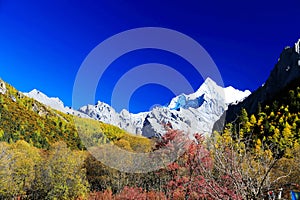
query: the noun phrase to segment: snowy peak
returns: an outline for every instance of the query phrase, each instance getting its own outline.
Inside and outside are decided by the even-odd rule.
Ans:
[[[209,78],[207,78],[197,91],[193,94],[189,95],[190,97],[193,96],[199,96],[203,94],[205,94],[205,97],[211,99],[217,99],[221,101],[224,101],[225,99],[224,88],[216,84],[216,82]]]
[[[95,105],[87,105],[82,107],[77,111],[65,106],[62,101],[58,98],[49,97],[36,89],[28,93],[23,94],[27,96],[33,98],[42,103],[52,108],[60,111],[66,113],[82,117],[87,117],[104,122],[105,123],[114,125],[131,133],[151,137],[159,135],[163,135],[166,131],[166,124],[170,125],[173,129],[178,129],[183,131],[192,137],[193,134],[197,132],[199,133],[210,134],[214,124],[220,117],[227,108],[229,104],[238,102],[242,100],[250,94],[250,91],[240,91],[230,86],[226,88],[219,86],[216,82],[209,78],[207,78],[197,91],[191,94],[182,94],[173,98],[167,107],[164,106],[155,108],[148,112],[144,112],[136,114],[133,114],[124,109],[119,113],[109,105],[103,102],[98,101]]]
[[[76,115],[77,116],[86,118],[90,118],[89,116],[85,114],[75,110],[69,107],[65,107],[63,102],[57,97],[49,97],[40,91],[36,89],[33,89],[33,90],[27,93],[22,93],[26,96],[30,98],[32,98],[45,105],[50,107],[51,108],[62,112],[68,114]]]
[[[248,90],[241,91],[232,87],[233,86],[229,86],[224,89],[225,97],[225,103],[228,104],[235,104],[243,100],[251,94],[252,93]]]
[[[228,104],[236,103],[241,101],[251,94],[251,93],[249,90],[241,91],[232,87],[233,86],[229,86],[225,88],[224,88],[218,85],[217,84],[216,82],[209,78],[207,78],[203,84],[202,84],[198,90],[197,89],[196,95],[203,94],[211,95],[210,98],[223,98],[225,103],[225,104],[230,105]]]
[[[186,95],[187,94],[181,94],[183,95],[188,99],[195,99],[204,95],[204,99],[207,101],[208,100],[214,100],[214,101],[218,100],[218,101],[226,106],[226,110],[229,104],[235,104],[241,101],[250,95],[251,93],[249,90],[241,91],[230,86],[224,88],[220,86],[214,81],[210,78],[207,78],[197,91],[194,93]],[[168,107],[171,108],[175,107],[177,101],[179,96],[173,98],[170,103]]]
[[[214,122],[219,119],[219,118],[227,108],[228,104],[240,101],[251,93],[248,91],[239,91],[230,86],[226,88],[223,88],[215,83],[211,78],[207,78],[197,91],[192,94],[182,94],[173,98],[167,107],[157,107],[150,111],[136,114],[129,113],[127,110],[123,110],[118,114],[112,107],[105,103],[99,102],[95,105],[88,105],[80,108],[80,111],[99,121],[117,126],[129,132],[137,134],[143,134],[144,136],[151,137],[164,134],[166,130],[165,127],[166,124],[170,125],[173,129],[179,129],[191,136],[196,132],[210,134],[212,130]]]
[[[55,97],[49,97],[43,93],[36,89],[34,89],[28,93],[23,93],[24,95],[34,99],[45,105],[46,105],[52,108],[57,110],[62,111],[64,110],[64,105],[62,101],[59,98]]]
[[[93,105],[87,105],[80,108],[79,111],[86,114],[92,118],[96,120],[98,120],[108,124],[114,125],[131,133],[137,134],[141,135],[141,128],[143,124],[143,120],[147,114],[148,113],[145,113],[133,114],[124,109],[119,113],[116,112],[114,108],[103,102],[98,101],[97,104]]]

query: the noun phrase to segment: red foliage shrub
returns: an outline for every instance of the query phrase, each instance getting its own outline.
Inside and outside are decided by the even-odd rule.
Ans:
[[[149,192],[145,191],[141,188],[128,187],[124,187],[124,188],[120,193],[116,194],[112,194],[111,190],[106,190],[103,192],[95,192],[90,194],[89,200],[166,200],[166,198],[164,194],[162,192],[150,191]]]

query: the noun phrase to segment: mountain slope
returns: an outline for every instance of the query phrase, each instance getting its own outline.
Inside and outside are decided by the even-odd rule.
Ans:
[[[114,126],[110,125],[91,119],[75,116],[70,114],[66,114],[58,110],[54,109],[26,96],[8,84],[1,80],[0,81],[0,141],[5,141],[11,143],[13,143],[19,140],[23,140],[34,145],[35,147],[47,149],[52,144],[58,141],[64,141],[67,145],[73,149],[85,149],[82,139],[88,139],[94,141],[94,144],[113,143],[123,148],[125,142],[127,149],[134,151],[140,151],[145,152],[151,149],[152,141],[146,138],[132,135]],[[63,108],[63,104],[57,99],[49,98],[37,91],[33,91],[42,99],[39,100],[47,100],[49,104],[48,105],[54,106],[58,109]]]
[[[238,117],[232,123],[228,123],[223,133],[230,133],[237,138],[244,138],[254,147],[259,143],[263,142],[272,148],[273,153],[278,157],[282,157],[283,156],[289,158],[293,157],[293,151],[299,149],[300,139],[300,79],[296,79],[292,81],[285,87],[271,100],[264,102],[256,112],[252,114],[248,114],[246,109],[242,109]]]
[[[90,105],[84,106],[79,109],[80,112],[84,113],[94,119],[101,121],[105,123],[114,125],[119,127],[129,132],[134,134],[141,135],[141,128],[143,123],[143,119],[147,114],[148,113],[144,113],[134,114],[130,113],[126,110],[123,110],[119,113],[116,112],[114,108],[105,103],[98,101],[99,102],[95,105]]]
[[[241,109],[245,108],[250,115],[257,112],[260,105],[266,104],[266,102],[271,101],[284,90],[284,88],[288,86],[289,83],[300,78],[300,57],[299,52],[297,52],[295,47],[289,48],[291,47],[286,47],[282,52],[278,61],[273,69],[270,74],[266,82],[248,97],[243,101],[235,105],[230,105],[227,111],[222,115],[221,119],[225,119],[227,123],[235,120],[240,113]],[[218,130],[222,129],[223,125],[222,124],[222,120],[221,120],[215,124],[215,129]],[[299,45],[299,41],[295,44]]]

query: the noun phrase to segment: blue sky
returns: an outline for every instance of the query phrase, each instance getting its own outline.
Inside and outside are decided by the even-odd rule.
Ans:
[[[232,86],[242,90],[247,89],[254,90],[265,81],[284,47],[288,45],[292,46],[300,36],[300,1],[199,1],[164,1],[160,0],[142,1],[121,0],[109,1],[96,0],[78,1],[55,0],[51,1],[18,1],[0,0],[0,77],[22,91],[29,91],[36,88],[50,96],[57,96],[70,106],[72,102],[72,93],[74,81],[82,62],[92,49],[109,37],[126,30],[141,27],[162,27],[172,29],[183,33],[194,39],[206,49],[220,70],[225,86]],[[190,82],[194,89],[198,88],[203,81],[199,75],[194,72],[187,62],[177,56],[164,51],[147,49],[131,52],[115,60],[104,74],[99,83],[99,90],[96,94],[96,99],[109,103],[112,91],[119,77],[135,66],[150,62],[162,63],[178,69]],[[165,104],[173,97],[173,93],[167,88],[156,84],[148,85],[139,88],[131,97],[129,109],[133,112],[145,111],[155,104]]]

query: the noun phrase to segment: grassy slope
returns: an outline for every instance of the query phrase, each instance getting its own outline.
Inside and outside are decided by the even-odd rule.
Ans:
[[[93,120],[89,119],[84,119],[69,115],[50,108],[34,100],[23,95],[14,88],[8,84],[6,84],[7,91],[4,95],[0,94],[0,141],[5,141],[11,143],[15,142],[18,140],[24,140],[39,148],[43,148],[47,149],[52,144],[58,141],[64,141],[67,145],[73,149],[85,149],[78,134],[77,128],[80,132],[80,136],[87,136],[95,138],[101,138],[101,142],[112,142],[121,147],[124,148],[135,151],[150,151],[152,145],[152,141],[144,137],[132,135],[116,127]],[[101,133],[101,137],[99,137],[99,133]],[[76,127],[74,122],[74,121],[76,121]]]

